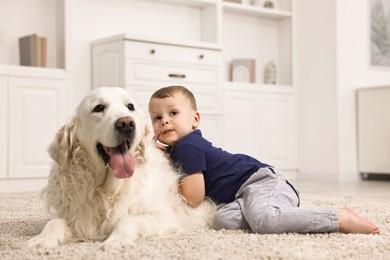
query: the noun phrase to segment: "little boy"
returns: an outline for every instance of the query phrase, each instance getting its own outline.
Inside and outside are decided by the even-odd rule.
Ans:
[[[324,233],[331,232],[379,234],[380,232],[377,226],[360,216],[349,208],[334,209],[306,208],[299,208],[299,194],[283,174],[273,167],[247,155],[241,154],[232,154],[214,146],[202,136],[201,131],[197,129],[200,123],[200,114],[197,110],[195,97],[189,90],[181,86],[171,86],[160,89],[153,94],[149,103],[149,111],[155,135],[156,146],[168,154],[172,161],[184,174],[179,187],[179,191],[189,205],[196,207],[208,196],[219,205],[213,225],[215,229],[249,229],[256,233],[285,233],[289,232],[306,233]]]

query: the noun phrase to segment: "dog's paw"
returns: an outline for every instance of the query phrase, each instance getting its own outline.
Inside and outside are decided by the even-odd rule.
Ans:
[[[128,240],[120,240],[109,237],[109,238],[100,244],[99,249],[104,250],[102,251],[111,250],[115,250],[128,248],[133,246],[134,245],[134,241]]]
[[[132,247],[134,244],[134,242],[122,241],[111,241],[107,240],[100,244],[99,248],[104,251],[108,250],[112,250],[126,248]]]
[[[17,245],[18,248],[22,249],[26,249],[45,248],[53,248],[59,246],[59,244],[58,240],[52,239],[47,239],[43,237],[39,236],[36,236],[21,244]]]

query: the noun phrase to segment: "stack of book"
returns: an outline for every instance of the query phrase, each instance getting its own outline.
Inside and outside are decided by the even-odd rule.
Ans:
[[[28,66],[47,67],[47,37],[41,37],[36,34],[32,34],[19,38],[20,61],[20,65],[24,66]]]

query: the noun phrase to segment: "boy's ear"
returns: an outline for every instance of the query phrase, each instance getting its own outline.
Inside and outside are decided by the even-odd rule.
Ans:
[[[195,111],[193,125],[193,129],[196,129],[200,124],[200,113],[197,111]]]

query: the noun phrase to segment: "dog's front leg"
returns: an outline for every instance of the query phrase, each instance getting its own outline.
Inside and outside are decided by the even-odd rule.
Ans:
[[[106,250],[112,249],[123,248],[128,247],[134,244],[134,242],[138,237],[139,232],[138,227],[131,217],[125,217],[120,219],[111,234],[100,246],[101,249]]]
[[[161,235],[166,235],[174,233],[178,231],[178,224],[174,216],[165,212],[158,214],[154,213],[137,215],[133,216],[129,216],[121,218],[109,237],[101,244],[100,248],[104,250],[109,249],[130,247],[128,246],[134,245],[135,241],[140,238],[146,238],[153,237]]]
[[[32,238],[20,246],[28,249],[35,248],[52,248],[66,243],[71,240],[73,236],[67,220],[60,218],[56,218],[58,219],[53,219],[48,222],[40,234]]]

